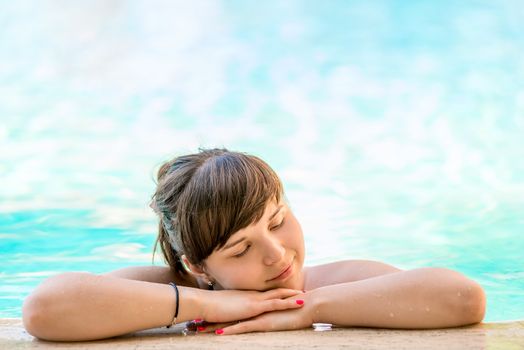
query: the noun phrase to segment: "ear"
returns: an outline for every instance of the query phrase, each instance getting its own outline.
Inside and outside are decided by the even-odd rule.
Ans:
[[[181,258],[182,261],[184,266],[185,266],[186,270],[196,276],[207,279],[207,276],[203,270],[200,266],[191,264],[185,255],[182,255]]]

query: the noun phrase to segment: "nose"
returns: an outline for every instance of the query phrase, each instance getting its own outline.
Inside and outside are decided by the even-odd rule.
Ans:
[[[278,239],[274,237],[268,236],[265,240],[264,255],[263,260],[264,264],[269,266],[279,262],[284,258],[285,254],[285,248]]]

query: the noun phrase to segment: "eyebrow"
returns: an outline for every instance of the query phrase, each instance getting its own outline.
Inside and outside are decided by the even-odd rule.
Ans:
[[[222,250],[226,250],[245,240],[246,238],[247,237],[243,237],[238,240],[230,243],[226,245],[222,248]]]
[[[247,237],[243,237],[226,245],[220,250],[226,250],[247,239],[245,238]],[[269,218],[268,221],[271,221],[281,210],[284,206],[282,205],[280,205],[273,213]]]

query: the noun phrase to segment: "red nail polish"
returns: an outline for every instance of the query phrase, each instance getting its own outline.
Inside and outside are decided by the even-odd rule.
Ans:
[[[223,332],[223,329],[219,329],[215,330],[215,333],[218,335],[223,334],[224,330]]]
[[[299,305],[303,305],[304,304],[304,300],[300,299],[298,299],[294,301]]]
[[[207,328],[203,326],[198,326],[197,329],[200,333],[201,332],[205,330]]]

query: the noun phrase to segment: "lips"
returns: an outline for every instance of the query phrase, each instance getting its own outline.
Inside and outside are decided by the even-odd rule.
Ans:
[[[273,281],[278,279],[288,274],[292,267],[292,263],[291,263],[275,277],[267,281]]]

